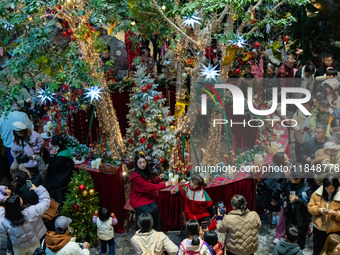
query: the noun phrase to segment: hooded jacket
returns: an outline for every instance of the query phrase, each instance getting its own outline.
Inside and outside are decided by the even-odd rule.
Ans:
[[[157,191],[166,188],[165,182],[156,183],[152,183],[152,180],[145,180],[141,175],[134,171],[131,175],[129,179],[130,182],[131,180],[130,203],[133,208],[137,208],[144,205],[147,205],[152,203],[157,202]],[[153,182],[157,182],[161,180],[157,179]]]
[[[308,205],[308,210],[312,217],[313,222],[315,227],[320,230],[329,233],[336,232],[340,231],[340,215],[336,216],[324,215],[319,212],[319,208],[325,208],[328,210],[332,210],[340,212],[340,189],[338,188],[334,197],[329,203],[322,198],[323,186],[320,186],[313,194]]]
[[[88,249],[83,249],[75,242],[75,238],[67,235],[68,234],[59,235],[55,235],[57,234],[53,231],[54,232],[50,231],[51,232],[47,232],[45,240],[46,246],[46,250],[45,248],[46,255],[55,255],[53,254],[60,255],[89,255],[90,253]]]
[[[29,248],[38,243],[39,243],[40,239],[44,236],[46,232],[46,228],[41,217],[48,208],[50,203],[50,197],[44,186],[40,186],[35,189],[35,193],[39,196],[39,203],[35,205],[32,205],[24,209],[22,213],[24,216],[25,220],[23,225],[17,227],[13,227],[8,219],[5,218],[5,209],[3,208],[0,209],[0,233],[8,233],[9,236],[13,245],[13,247],[21,249],[25,248]]]
[[[201,219],[205,217],[210,217],[210,213],[208,212],[208,208],[212,206],[213,203],[212,200],[208,194],[203,188],[199,188],[195,190],[191,189],[189,183],[187,186],[183,188],[181,187],[179,188],[183,202],[184,212],[186,219],[197,219],[197,220]]]
[[[200,253],[200,255],[212,255],[213,253],[207,243],[200,239],[200,244],[198,245],[192,245],[192,240],[186,239],[181,242],[179,250],[178,255],[184,255],[186,254],[184,250],[184,248],[187,252],[191,251]]]
[[[147,251],[152,247],[155,242],[158,233],[160,234],[155,247],[154,254],[155,255],[162,255],[165,250],[169,255],[174,255],[178,252],[178,247],[162,232],[158,232],[153,229],[148,232],[142,233],[141,233],[139,229],[131,239],[131,243],[135,249],[135,250],[138,255],[142,255],[142,251],[138,244],[137,239],[138,236],[140,241],[140,242]]]
[[[65,194],[67,191],[69,182],[70,182],[74,165],[71,149],[67,148],[67,149],[62,151],[58,153],[56,157],[51,157],[47,172],[46,179],[44,185],[50,194],[51,198],[52,198],[61,204],[64,200]]]
[[[303,253],[297,243],[290,243],[286,241],[283,237],[275,247],[272,255],[303,255]]]
[[[229,211],[229,214],[225,215],[222,221],[217,220],[217,230],[221,233],[226,233],[225,244],[226,250],[236,255],[248,255],[252,254],[257,251],[258,247],[258,232],[261,227],[261,222],[260,218],[256,212],[247,210],[243,212],[239,209]]]

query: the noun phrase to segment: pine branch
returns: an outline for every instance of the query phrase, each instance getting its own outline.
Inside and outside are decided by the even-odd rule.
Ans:
[[[158,5],[155,0],[151,0],[153,4],[156,9],[161,15],[170,25],[171,26],[176,30],[189,41],[196,46],[198,46],[198,42],[196,41],[191,38],[186,34],[175,24],[169,19],[168,19],[164,13]]]
[[[257,9],[258,6],[259,8],[260,4],[261,6],[263,1],[261,0],[259,0],[255,6],[253,7],[251,6],[249,7],[247,12],[246,15],[249,15],[250,14]],[[246,24],[246,20],[243,20],[239,28],[238,27],[238,32],[241,36],[242,32],[242,31]]]
[[[272,13],[281,6],[283,5],[285,0],[284,0],[280,2],[271,10],[271,14]],[[247,34],[249,35],[255,32],[258,28],[259,27],[253,27]],[[270,16],[270,13],[267,15]]]

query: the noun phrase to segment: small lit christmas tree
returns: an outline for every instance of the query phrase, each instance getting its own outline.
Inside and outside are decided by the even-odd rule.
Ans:
[[[77,240],[85,240],[91,243],[92,245],[95,244],[97,234],[96,231],[96,226],[92,222],[92,218],[95,212],[98,208],[99,199],[94,189],[94,184],[92,179],[89,173],[85,170],[80,169],[79,174],[75,171],[69,185],[69,190],[66,196],[66,200],[62,208],[62,214],[72,219],[71,227],[73,228],[73,235],[76,236]]]
[[[128,149],[128,156],[133,156],[137,153],[144,152],[148,160],[152,160],[155,165],[162,164],[164,161],[169,159],[175,142],[175,133],[174,118],[171,114],[169,107],[165,106],[166,100],[165,96],[160,92],[156,91],[158,84],[154,84],[154,80],[150,76],[146,74],[146,68],[140,65],[135,75],[135,87],[131,90],[129,106],[130,110],[128,115],[129,125],[125,142],[129,144]]]

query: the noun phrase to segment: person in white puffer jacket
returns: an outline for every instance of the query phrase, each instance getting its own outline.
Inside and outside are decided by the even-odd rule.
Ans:
[[[109,210],[106,208],[100,208],[99,213],[98,213],[97,209],[93,217],[93,223],[96,223],[97,227],[97,233],[99,240],[100,238],[101,246],[101,254],[105,254],[107,250],[107,244],[109,247],[109,254],[111,255],[115,255],[115,247],[114,234],[114,230],[113,226],[117,224],[118,220],[117,219],[113,213],[110,214]]]

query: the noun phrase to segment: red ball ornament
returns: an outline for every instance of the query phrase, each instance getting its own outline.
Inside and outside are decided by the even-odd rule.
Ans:
[[[147,110],[148,109],[148,105],[147,104],[143,104],[143,106],[142,106],[144,110]]]
[[[71,112],[72,111],[76,110],[75,109],[75,108],[72,104],[70,107]]]
[[[151,138],[152,137],[154,139],[156,139],[156,134],[152,134]]]
[[[145,93],[146,93],[148,89],[147,88],[146,86],[143,86],[141,89],[142,92]]]
[[[149,149],[153,148],[151,147],[153,146],[149,144],[147,147]]]
[[[147,88],[150,89],[152,88],[152,84],[150,82],[148,85],[147,83]]]
[[[67,37],[67,35],[68,37],[67,32],[63,32],[62,35],[63,37]]]
[[[141,121],[142,124],[145,124],[146,120],[145,118],[142,118]]]
[[[161,164],[165,161],[161,158],[160,157],[159,161]]]
[[[156,165],[156,169],[159,169],[161,167],[158,165]]]
[[[160,130],[165,131],[166,129],[166,127],[165,126],[161,126]]]
[[[136,136],[139,136],[140,135],[140,131],[138,130],[136,130],[135,133]]]
[[[284,42],[288,42],[290,39],[290,37],[288,36],[284,36]]]
[[[61,10],[61,6],[59,5],[57,5],[57,9],[60,10]]]
[[[53,10],[52,9],[51,14],[54,14],[56,12]]]
[[[137,84],[135,82],[134,87],[137,87]]]
[[[73,206],[74,210],[78,210],[79,208],[80,207],[76,204]]]
[[[235,48],[237,48],[238,50],[239,47],[236,43]]]
[[[74,41],[75,39],[75,37],[73,36],[71,36],[71,40]]]
[[[234,73],[237,75],[239,75],[241,73],[240,69],[235,69]]]
[[[165,97],[162,93],[161,98],[165,98]]]
[[[68,35],[72,35],[73,33],[72,29],[68,29],[67,32]]]
[[[78,95],[82,95],[83,92],[82,89],[78,89],[77,92]]]
[[[140,141],[143,145],[145,143],[145,139],[143,138],[141,138]]]
[[[133,144],[133,139],[130,138],[129,141],[130,144]]]
[[[62,102],[65,103],[67,102],[66,98],[62,98]]]
[[[252,19],[251,22],[251,24],[254,24],[258,21],[256,19]]]
[[[68,91],[69,89],[69,85],[67,84],[63,84],[65,85],[61,88],[64,90]]]
[[[84,191],[85,189],[85,185],[81,184],[79,187],[80,191]]]
[[[51,33],[54,33],[54,30],[51,30]]]
[[[259,42],[255,42],[254,46],[256,49],[260,47],[260,43]]]
[[[241,58],[237,58],[237,61],[240,62],[241,60]]]
[[[154,98],[155,101],[158,101],[159,100],[159,96],[157,95],[155,95]]]
[[[171,116],[171,111],[169,111],[168,114],[168,116]]]
[[[241,65],[237,66],[240,68],[243,66]]]

